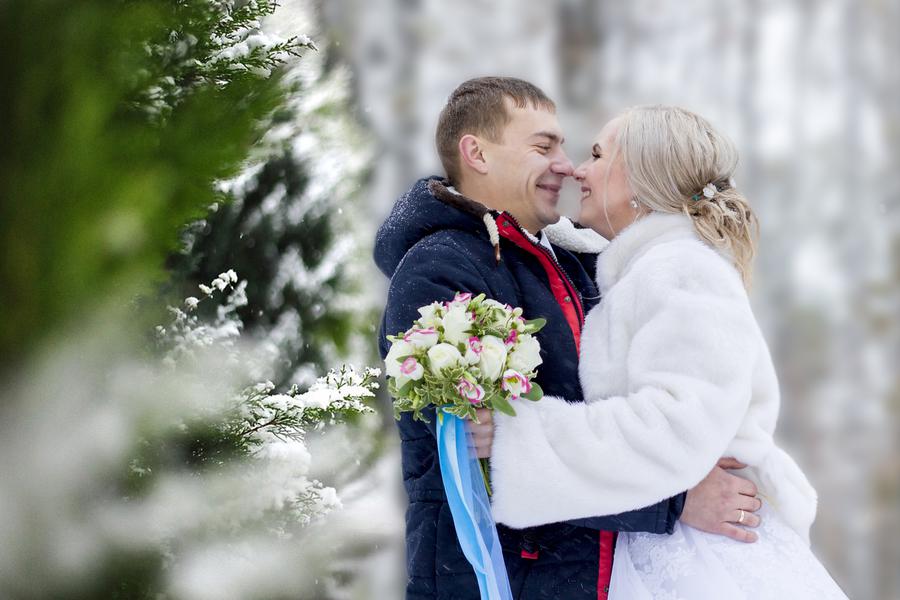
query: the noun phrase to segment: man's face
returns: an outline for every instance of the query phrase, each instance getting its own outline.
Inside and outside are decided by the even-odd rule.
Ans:
[[[556,115],[543,109],[530,107],[520,108],[507,100],[507,110],[511,119],[504,129],[499,142],[485,141],[483,153],[488,166],[487,177],[491,198],[484,198],[493,206],[502,207],[516,218],[523,227],[534,233],[560,219],[558,209],[559,195],[563,180],[573,172],[573,165],[562,149],[564,139]]]

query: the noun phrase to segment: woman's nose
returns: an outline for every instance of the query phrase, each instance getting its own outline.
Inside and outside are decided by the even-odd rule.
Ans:
[[[585,177],[586,163],[582,163],[574,170],[573,174],[574,178],[578,181],[582,181]]]

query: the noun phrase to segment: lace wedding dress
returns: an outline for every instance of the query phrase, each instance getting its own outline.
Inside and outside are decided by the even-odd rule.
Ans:
[[[757,542],[748,544],[694,529],[679,522],[672,535],[620,532],[616,546],[609,600],[826,600],[847,598],[809,548],[794,531],[782,521],[777,512],[764,502],[758,514],[763,521],[755,531],[760,535]]]

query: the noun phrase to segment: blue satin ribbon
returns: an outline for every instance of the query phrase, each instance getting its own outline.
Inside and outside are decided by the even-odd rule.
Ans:
[[[439,459],[443,482],[459,542],[464,554],[474,569],[482,600],[513,600],[501,548],[488,497],[477,458],[468,446],[464,419],[438,410],[436,428]]]

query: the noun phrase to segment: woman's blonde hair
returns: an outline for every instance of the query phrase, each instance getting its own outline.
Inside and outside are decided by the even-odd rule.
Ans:
[[[733,176],[738,160],[736,148],[730,140],[713,128],[707,120],[685,109],[669,106],[649,105],[630,108],[620,115],[616,136],[616,143],[624,161],[626,176],[638,203],[656,211],[667,213],[684,213],[691,218],[700,237],[714,247],[724,250],[732,257],[746,288],[750,286],[758,222],[746,199],[733,186]],[[716,189],[708,188],[711,183]]]

